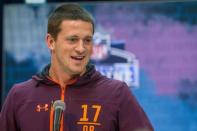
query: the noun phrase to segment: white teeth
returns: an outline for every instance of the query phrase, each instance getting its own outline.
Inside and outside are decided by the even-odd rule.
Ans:
[[[81,60],[85,57],[83,56],[72,56],[72,58],[77,60]]]
[[[77,57],[75,58],[84,58],[81,56]]]

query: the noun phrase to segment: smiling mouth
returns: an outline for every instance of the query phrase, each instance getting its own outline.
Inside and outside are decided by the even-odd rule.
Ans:
[[[86,57],[84,56],[71,56],[72,59],[80,61],[84,59]]]

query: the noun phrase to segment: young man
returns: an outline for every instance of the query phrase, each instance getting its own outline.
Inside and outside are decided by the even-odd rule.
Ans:
[[[97,72],[93,65],[89,64],[89,60],[92,53],[93,47],[92,41],[94,32],[94,23],[91,15],[77,4],[66,4],[57,8],[50,16],[48,22],[48,33],[46,36],[46,43],[51,52],[51,63],[45,67],[41,73],[32,77],[30,80],[16,85],[11,89],[3,106],[0,116],[0,127],[1,131],[53,131],[54,113],[53,101],[62,100],[66,106],[60,121],[60,131],[141,131],[154,131],[146,115],[130,91],[127,85],[123,82],[116,80],[109,79]]]

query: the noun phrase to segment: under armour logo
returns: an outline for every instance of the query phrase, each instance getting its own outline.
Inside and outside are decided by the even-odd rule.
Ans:
[[[36,111],[39,112],[44,111],[48,111],[49,109],[48,108],[48,104],[38,104],[36,107]]]

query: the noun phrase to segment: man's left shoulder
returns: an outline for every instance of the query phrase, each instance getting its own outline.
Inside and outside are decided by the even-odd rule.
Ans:
[[[104,78],[97,84],[101,87],[99,88],[102,88],[106,91],[114,91],[112,92],[116,91],[119,92],[119,91],[124,89],[129,87],[128,86],[124,81],[122,81],[118,80],[105,77],[106,78]]]

